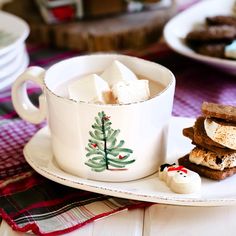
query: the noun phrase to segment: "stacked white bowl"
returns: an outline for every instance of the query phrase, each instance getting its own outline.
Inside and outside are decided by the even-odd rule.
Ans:
[[[26,50],[25,41],[29,34],[29,27],[27,23],[22,19],[11,14],[7,13],[3,11],[0,11],[0,92],[10,88],[12,84],[15,80],[27,67],[29,63],[29,59],[28,54]]]

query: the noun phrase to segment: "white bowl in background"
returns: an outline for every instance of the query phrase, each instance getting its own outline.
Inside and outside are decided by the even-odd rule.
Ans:
[[[25,59],[25,53],[27,53],[25,47],[25,45],[19,45],[21,46],[17,48],[19,48],[22,50],[14,50],[15,54],[13,58],[8,63],[1,65],[0,66],[0,83],[3,78],[7,77],[16,71],[24,61]]]
[[[2,11],[0,11],[0,55],[3,55],[14,49],[17,50],[17,47],[23,43],[28,36],[30,31],[29,28],[28,24],[22,19],[12,14]]]
[[[18,66],[12,73],[7,76],[0,79],[0,92],[1,92],[10,88],[12,84],[17,78],[17,77],[25,71],[29,64],[29,57],[26,51],[25,51],[22,56],[22,58],[21,62]]]

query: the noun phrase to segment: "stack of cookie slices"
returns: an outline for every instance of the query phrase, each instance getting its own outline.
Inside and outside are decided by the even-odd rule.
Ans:
[[[196,145],[191,152],[178,160],[179,164],[191,170],[196,172],[201,176],[216,180],[222,180],[236,173],[236,107],[204,102],[202,105],[202,116],[197,118],[193,127],[183,129],[183,135],[191,139],[193,144]]]
[[[232,16],[216,15],[218,16],[208,17],[205,19],[205,23],[198,28],[194,29],[186,35],[185,41],[188,46],[198,53],[201,54],[214,57],[232,59],[236,59],[236,16]]]

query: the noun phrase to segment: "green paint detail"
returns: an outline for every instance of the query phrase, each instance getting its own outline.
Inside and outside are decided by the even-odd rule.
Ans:
[[[134,151],[128,148],[124,148],[125,141],[123,140],[117,141],[117,137],[121,131],[119,129],[115,130],[111,128],[112,123],[107,115],[102,110],[95,118],[95,123],[92,125],[93,131],[89,131],[90,139],[88,140],[88,144],[85,149],[87,152],[86,157],[89,159],[84,163],[88,166],[95,172],[101,172],[105,170],[125,170],[126,165],[132,164],[136,160],[134,159],[127,160]]]

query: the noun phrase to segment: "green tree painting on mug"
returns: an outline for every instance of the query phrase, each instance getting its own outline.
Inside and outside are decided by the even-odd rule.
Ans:
[[[133,163],[136,159],[130,159],[130,155],[134,152],[128,148],[124,148],[125,141],[123,140],[118,141],[117,138],[120,132],[119,128],[115,130],[111,128],[112,122],[110,121],[110,117],[105,114],[104,111],[99,112],[97,117],[95,117],[95,122],[92,126],[93,130],[89,132],[90,137],[88,144],[86,148],[87,153],[86,156],[89,159],[84,163],[88,166],[94,171],[99,172],[106,170],[127,170],[126,165]]]

